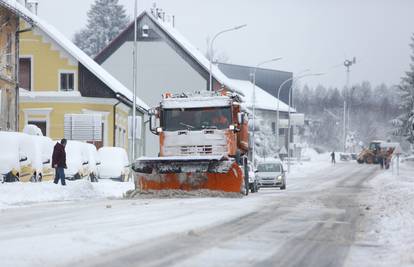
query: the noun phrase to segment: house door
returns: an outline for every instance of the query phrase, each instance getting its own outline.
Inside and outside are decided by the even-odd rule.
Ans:
[[[30,91],[32,89],[31,86],[31,78],[32,80],[31,73],[31,58],[20,58],[19,61],[19,84],[20,88],[22,88],[26,89]]]

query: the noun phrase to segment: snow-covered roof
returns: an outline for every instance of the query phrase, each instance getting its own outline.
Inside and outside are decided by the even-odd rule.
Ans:
[[[279,111],[288,112],[289,106],[284,103],[284,102],[279,100],[258,86],[256,85],[255,91],[256,95],[256,109],[260,109],[276,111],[279,105]],[[244,101],[243,105],[249,108],[252,107],[253,101],[253,85],[250,81],[242,80],[232,79],[232,83],[236,85],[239,90],[243,92],[244,97],[242,97]],[[295,109],[291,107],[290,110],[291,112],[295,112]]]
[[[208,97],[202,96],[197,96],[199,97],[176,98],[168,98],[164,99],[161,103],[163,108],[188,108],[209,107],[226,107],[231,105],[231,100],[229,97],[225,96],[212,96]]]
[[[205,55],[201,51],[195,47],[178,31],[168,23],[163,21],[162,19],[154,16],[146,11],[144,11],[143,14],[147,14],[152,20],[156,24],[166,33],[191,56],[192,56],[194,60],[198,62],[205,70],[209,71],[209,61]],[[222,84],[227,88],[231,90],[240,94],[244,94],[238,88],[236,84],[230,79],[219,69],[217,65],[213,64],[212,67],[212,75],[218,82]]]
[[[42,31],[46,34],[71,55],[104,83],[113,91],[124,96],[132,102],[133,100],[133,93],[129,90],[85,53],[54,27],[37,16],[15,0],[0,0],[32,20],[33,25]],[[149,107],[145,102],[138,98],[136,98],[137,106],[148,111]]]

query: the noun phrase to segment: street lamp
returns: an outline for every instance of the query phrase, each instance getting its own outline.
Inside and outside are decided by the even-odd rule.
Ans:
[[[290,117],[291,97],[291,93],[292,89],[298,80],[299,80],[305,77],[314,76],[320,76],[325,74],[323,73],[309,73],[311,74],[306,74],[296,77],[292,77],[286,80],[279,86],[277,94],[277,101],[278,99],[277,106],[277,121],[276,126],[277,142],[277,146],[279,149],[279,115],[280,93],[282,88],[287,82],[292,81],[292,84],[288,91],[289,95],[288,106],[288,148],[287,153],[288,151],[288,157],[290,157]],[[288,162],[288,172],[290,172],[290,159]]]
[[[277,58],[275,58],[268,60],[263,61],[257,64],[254,69],[253,74],[253,106],[252,104],[253,110],[253,136],[252,159],[253,165],[255,165],[255,111],[256,97],[255,93],[256,83],[255,85],[256,78],[256,74],[257,68],[263,65],[268,63],[277,61],[283,58],[279,57]]]
[[[343,128],[343,147],[345,153],[346,151],[346,138],[347,134],[346,119],[347,105],[346,96],[344,96],[344,103]],[[354,56],[352,60],[348,60],[348,59],[344,61],[344,65],[346,68],[346,89],[349,90],[350,71],[350,67],[354,64],[356,64],[356,59]],[[349,119],[349,111],[348,113],[348,121]]]
[[[211,91],[213,90],[212,85],[212,69],[213,51],[213,44],[216,38],[220,35],[227,32],[239,30],[240,29],[247,26],[247,24],[245,24],[237,26],[227,29],[221,31],[216,34],[215,35],[210,42],[209,49],[209,90]]]
[[[137,1],[139,0],[135,0],[134,11],[134,35],[133,56],[133,95],[132,126],[132,143],[131,162],[135,161],[136,155],[136,109],[137,87],[137,35],[137,8],[138,4]]]

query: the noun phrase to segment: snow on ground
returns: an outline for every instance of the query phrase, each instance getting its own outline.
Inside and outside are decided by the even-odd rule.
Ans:
[[[290,190],[266,189],[242,198],[208,198],[138,199],[128,200],[106,199],[110,197],[118,198],[133,187],[133,183],[124,183],[107,180],[102,180],[96,184],[82,179],[81,181],[69,181],[66,187],[49,182],[0,184],[0,208],[2,215],[2,221],[7,230],[0,232],[0,246],[7,257],[0,259],[0,266],[55,266],[99,256],[115,249],[121,249],[127,246],[157,239],[170,234],[197,235],[198,231],[235,219],[275,202],[275,195],[287,195]],[[314,175],[310,175],[308,180],[304,174],[318,173],[329,167],[329,156],[323,155],[318,159],[292,166],[292,171],[290,175],[291,183],[312,183]],[[75,201],[58,207],[53,204],[57,201]],[[32,249],[40,244],[48,249]],[[39,203],[34,209],[26,203]],[[19,209],[12,209],[16,204]],[[25,257],[20,257],[23,250]],[[81,221],[74,219],[81,217]]]
[[[134,188],[133,182],[121,182],[101,179],[98,183],[92,183],[86,180],[67,181],[67,186],[56,185],[51,181],[36,183],[23,183],[19,182],[13,183],[6,183],[0,184],[0,209],[8,208],[43,202],[68,201],[74,201],[88,199],[121,198],[126,191]]]
[[[366,203],[364,218],[363,228],[357,237],[357,242],[362,243],[363,251],[359,246],[356,250],[351,250],[349,261],[350,265],[377,266],[414,266],[414,163],[400,164],[400,175],[396,176],[396,168],[385,171],[381,173],[370,181],[368,185],[373,191],[364,199],[360,202]]]
[[[131,182],[124,183],[106,179],[102,179],[97,183],[92,183],[86,180],[67,181],[67,186],[55,185],[52,181],[37,183],[8,183],[0,184],[0,209],[22,206],[37,203],[63,201],[75,201],[91,199],[122,198],[124,193],[134,188],[134,184]],[[288,176],[288,187],[290,178],[293,181],[302,177],[305,177],[311,173],[315,173],[329,166],[330,160],[328,154],[318,154],[310,149],[311,161],[296,163],[291,166],[291,172]]]

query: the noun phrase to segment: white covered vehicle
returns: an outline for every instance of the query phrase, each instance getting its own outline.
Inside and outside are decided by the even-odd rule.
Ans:
[[[0,154],[0,173],[2,177],[2,181],[14,181],[19,178],[21,161],[27,161],[27,157],[21,153],[19,137],[16,133],[8,132],[4,132],[0,131],[0,146],[2,150]]]
[[[39,181],[43,173],[42,150],[42,144],[35,138],[39,137],[16,132],[0,132],[0,146],[2,150],[0,154],[0,171],[4,180],[12,181],[16,180],[26,182],[30,181],[34,182]]]
[[[103,147],[98,150],[98,154],[100,163],[97,167],[100,180],[101,179],[118,179],[122,181],[127,181],[129,177],[130,173],[130,169],[129,164],[127,153],[124,148],[114,147]]]
[[[89,176],[89,168],[88,153],[89,155],[87,144],[79,141],[68,140],[65,148],[66,154],[66,161],[67,169],[65,169],[65,177],[71,180],[84,178]]]
[[[98,182],[98,172],[97,167],[100,163],[98,152],[95,145],[87,143],[85,143],[87,150],[88,167],[89,175],[91,182]]]

